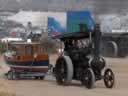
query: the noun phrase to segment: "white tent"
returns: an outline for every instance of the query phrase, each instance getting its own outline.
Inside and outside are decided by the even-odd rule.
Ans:
[[[128,32],[128,14],[123,15],[115,14],[107,14],[105,15],[101,15],[99,16],[101,23],[100,21],[101,25],[101,28],[103,32],[120,32],[118,33],[123,32]]]
[[[7,18],[9,20],[13,20],[21,23],[25,26],[27,26],[28,22],[31,22],[33,26],[47,26],[47,12],[43,12],[35,11],[37,12],[29,11],[21,11],[16,14]]]
[[[17,38],[5,37],[6,38],[3,38],[2,37],[1,42],[6,42],[4,43],[15,41],[23,41],[23,39],[21,38]]]

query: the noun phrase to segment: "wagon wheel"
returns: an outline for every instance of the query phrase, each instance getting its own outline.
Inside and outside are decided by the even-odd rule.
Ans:
[[[35,76],[35,79],[38,80],[39,78],[39,76]]]
[[[43,80],[44,80],[45,76],[40,76],[40,79]]]
[[[82,80],[81,81],[83,85],[84,85],[89,89],[93,88],[95,81],[95,76],[93,70],[90,68],[89,68],[83,72]]]
[[[43,80],[44,80],[45,76],[35,76],[35,79],[40,80],[38,79]]]
[[[7,75],[7,79],[10,80],[16,80],[17,78],[17,76],[15,72],[13,71],[9,71]]]
[[[115,82],[115,78],[114,74],[110,68],[109,68],[105,70],[104,77],[104,83],[107,88],[113,88]]]
[[[56,63],[55,70],[55,74],[56,80],[59,85],[67,85],[71,82],[73,75],[73,67],[71,59],[67,56],[62,56],[64,57],[59,58]]]

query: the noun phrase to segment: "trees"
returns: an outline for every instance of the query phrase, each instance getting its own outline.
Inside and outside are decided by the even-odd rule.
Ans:
[[[46,51],[46,52],[51,53],[56,53],[59,46],[59,45],[56,40],[55,42],[51,37],[49,37],[47,32],[44,32],[41,37],[39,41],[41,42],[42,46]]]
[[[6,51],[6,47],[7,48],[5,43],[1,42],[0,43],[0,54]]]

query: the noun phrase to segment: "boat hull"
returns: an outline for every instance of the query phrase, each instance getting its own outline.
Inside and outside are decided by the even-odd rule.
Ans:
[[[49,60],[39,60],[25,61],[16,61],[6,57],[7,56],[4,57],[7,64],[11,70],[15,70],[17,72],[38,72],[47,73],[49,69]]]

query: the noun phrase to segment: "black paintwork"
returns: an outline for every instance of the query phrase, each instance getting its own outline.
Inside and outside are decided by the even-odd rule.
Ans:
[[[63,42],[64,42],[65,47],[64,50],[64,55],[68,55],[71,59],[73,63],[74,73],[73,79],[74,78],[76,80],[80,80],[82,79],[84,70],[85,70],[90,67],[92,68],[95,74],[96,78],[96,80],[100,80],[102,76],[101,75],[101,70],[105,67],[105,63],[104,59],[100,60],[101,59],[100,54],[100,49],[101,33],[100,28],[98,24],[96,24],[94,29],[93,31],[89,30],[81,30],[81,29],[85,29],[80,27],[81,28],[80,31],[78,32],[65,33],[61,35],[54,37],[58,39],[59,39]],[[90,43],[88,47],[85,47],[79,48],[74,44],[73,46],[72,42],[74,41],[75,42],[81,39],[89,39],[90,41]],[[90,61],[90,65],[89,62],[90,58],[87,57],[88,55],[92,55],[93,58],[91,62]],[[90,33],[91,31],[91,35]],[[91,40],[90,38],[91,36]]]

